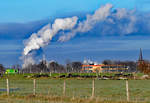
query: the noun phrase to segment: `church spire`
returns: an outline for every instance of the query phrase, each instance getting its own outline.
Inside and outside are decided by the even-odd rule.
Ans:
[[[139,61],[143,61],[142,49],[140,47],[140,50]]]

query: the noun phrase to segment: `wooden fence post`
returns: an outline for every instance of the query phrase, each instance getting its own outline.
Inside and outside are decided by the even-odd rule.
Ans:
[[[6,81],[7,85],[7,94],[9,97],[9,91],[10,93],[9,88],[9,81],[7,77]]]
[[[94,98],[95,90],[95,80],[93,78],[92,85],[92,98]]]
[[[64,80],[63,92],[64,97],[66,93],[66,81]]]
[[[33,79],[33,95],[36,95],[36,81],[37,80]]]
[[[50,78],[52,76],[50,71]]]
[[[130,100],[129,93],[129,89],[128,80],[126,80],[126,93],[128,103]]]

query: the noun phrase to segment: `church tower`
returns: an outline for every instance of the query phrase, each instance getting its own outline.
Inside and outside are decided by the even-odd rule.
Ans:
[[[140,47],[140,52],[139,57],[138,64],[143,64],[144,62],[143,58],[142,49]]]
[[[140,48],[139,60],[137,61],[143,61],[142,49]]]

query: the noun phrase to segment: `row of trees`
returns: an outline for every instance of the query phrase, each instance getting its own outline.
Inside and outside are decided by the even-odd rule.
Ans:
[[[55,73],[70,72],[79,72],[82,68],[82,63],[80,62],[69,62],[65,65],[67,66],[65,66],[54,61],[50,62],[51,63],[46,63],[46,61],[44,60],[42,61],[38,64],[31,65],[33,64],[26,66],[28,67],[23,68],[22,71],[24,73],[43,73],[50,72]]]
[[[82,63],[78,61],[74,62],[67,61],[66,65],[64,65],[60,64],[55,61],[53,61],[49,63],[48,63],[44,60],[43,60],[37,64],[31,65],[33,64],[31,64],[24,68],[20,68],[22,67],[19,65],[14,65],[10,68],[17,69],[21,70],[20,71],[20,72],[25,73],[41,73],[52,72],[57,73],[66,72],[70,73],[71,72],[80,72],[82,68]],[[108,60],[104,60],[102,63],[106,65],[122,65],[129,66],[129,72],[135,72],[139,70],[140,71],[146,73],[150,72],[150,63],[147,61],[145,61],[137,65],[137,62],[131,61],[120,61]],[[6,71],[4,70],[6,69],[1,63],[0,65],[0,72]]]

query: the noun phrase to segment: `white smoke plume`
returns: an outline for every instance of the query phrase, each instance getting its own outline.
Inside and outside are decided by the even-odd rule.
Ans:
[[[49,43],[56,34],[61,30],[66,30],[73,29],[74,27],[77,23],[78,18],[75,16],[71,18],[60,19],[56,19],[52,25],[52,27],[50,27],[50,24],[49,24],[45,26],[40,30],[36,33],[33,33],[29,39],[25,42],[25,47],[24,49],[22,58],[24,62],[23,66],[25,67],[26,66],[31,63],[34,64],[34,60],[33,59],[31,54],[30,56],[30,52],[33,50],[37,50],[40,49],[40,48],[45,46],[49,44]]]
[[[30,51],[40,49],[38,48],[44,47],[44,46],[49,44],[50,41],[53,37],[54,36],[61,30],[66,30],[71,29],[76,25],[78,18],[76,17],[71,17],[73,18],[57,19],[55,21],[53,25],[52,23],[52,29],[50,26],[50,24],[49,24],[45,26],[40,30],[36,33],[33,33],[30,38],[26,41],[25,46],[23,53],[23,55],[27,55]]]
[[[60,37],[59,40],[59,41],[63,42],[68,40],[76,35],[76,33],[81,32],[87,32],[93,28],[96,23],[104,20],[110,15],[110,11],[112,7],[112,4],[107,4],[101,7],[97,10],[95,12],[93,15],[88,15],[86,16],[86,20],[82,22],[79,23],[77,28],[72,30],[72,31],[67,34]]]

